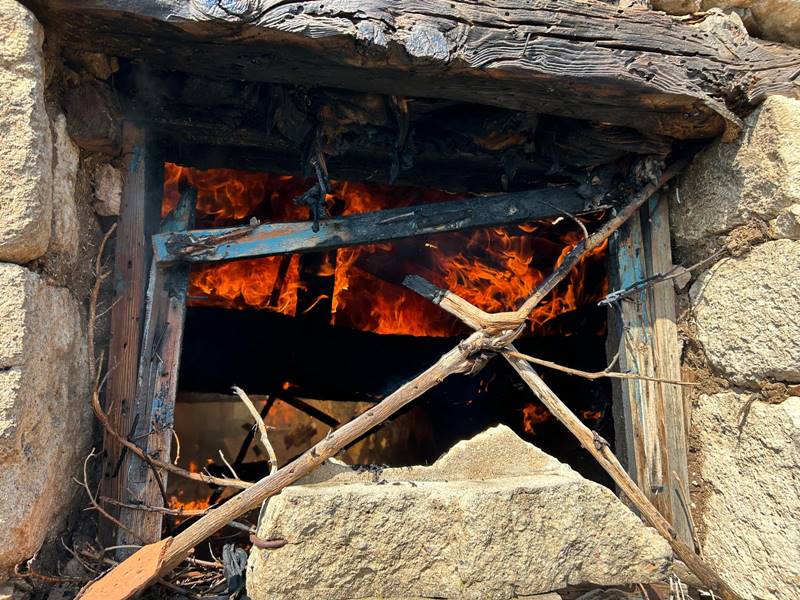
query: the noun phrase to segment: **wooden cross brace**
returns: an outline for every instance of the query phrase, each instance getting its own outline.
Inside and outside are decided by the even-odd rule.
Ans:
[[[476,331],[439,359],[435,364],[377,404],[330,434],[294,461],[257,482],[221,506],[211,511],[178,535],[144,547],[84,590],[83,600],[124,600],[133,596],[169,572],[189,555],[193,547],[236,518],[309,473],[349,444],[452,374],[472,372],[483,364],[489,354],[498,353],[504,357],[548,409],[579,441],[609,474],[646,520],[669,542],[675,553],[703,583],[725,600],[739,600],[739,596],[682,540],[634,482],[602,439],[586,427],[552,391],[525,360],[511,354],[516,351],[512,343],[524,330],[528,316],[544,297],[554,289],[586,253],[603,243],[662,186],[676,175],[683,166],[682,162],[666,170],[658,181],[645,186],[627,205],[597,231],[573,248],[554,272],[540,285],[517,311],[494,314],[486,313],[452,292],[440,289],[420,277],[407,277],[405,284],[463,321]]]

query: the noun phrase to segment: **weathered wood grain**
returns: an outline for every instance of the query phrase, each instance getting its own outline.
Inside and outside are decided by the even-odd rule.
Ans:
[[[672,524],[683,540],[690,544],[693,540],[688,513],[691,501],[686,495],[689,489],[688,468],[688,431],[683,389],[679,386],[664,384],[656,384],[656,409],[665,456],[662,462],[663,475],[672,508]],[[653,368],[656,378],[681,380],[681,363],[677,324],[675,290],[671,280],[655,284],[649,291],[653,337]],[[648,242],[648,276],[669,272],[673,266],[672,261],[668,202],[666,194],[652,197],[647,207],[647,218],[644,229]]]
[[[123,156],[125,163],[125,180],[115,249],[114,286],[115,297],[111,315],[111,338],[109,350],[108,375],[105,397],[106,412],[117,431],[129,434],[134,423],[134,415],[131,409],[135,399],[148,267],[152,253],[148,238],[157,231],[161,188],[157,183],[164,169],[160,158],[148,142],[148,133],[140,127],[126,122],[123,131]],[[105,461],[103,469],[102,494],[114,498],[121,498],[125,488],[119,475],[123,472],[124,452],[111,435],[104,436]]]
[[[150,270],[136,394],[131,412],[138,417],[134,438],[149,456],[165,462],[169,461],[173,433],[174,407],[183,334],[189,273],[187,265],[161,266],[153,259]],[[167,473],[160,469],[158,473],[159,483],[152,468],[138,457],[130,456],[120,476],[123,503],[162,507],[165,503],[161,487],[166,485]],[[121,508],[120,519],[129,530],[148,543],[158,541],[161,537],[163,516],[160,512],[132,510]],[[185,190],[175,210],[165,217],[161,227],[162,232],[186,230],[194,222],[195,190]],[[136,543],[125,530],[119,530],[118,543],[123,545]]]
[[[553,187],[524,192],[384,210],[346,217],[327,219],[319,222],[319,230],[314,233],[310,222],[270,223],[254,226],[233,227],[160,234],[153,237],[155,258],[160,264],[179,261],[194,262],[209,262],[251,257],[320,250],[496,225],[508,225],[563,215],[563,211],[578,213],[589,208],[573,187]]]
[[[766,93],[793,93],[800,65],[800,50],[751,40],[744,30],[718,14],[682,21],[656,11],[618,7],[595,0],[492,0],[353,0],[293,2],[210,0],[28,0],[38,16],[49,25],[60,29],[72,45],[122,56],[146,59],[150,64],[218,77],[341,88],[405,96],[447,98],[628,126],[684,139],[715,136],[727,129],[730,138],[741,124],[731,111],[759,101]]]
[[[626,465],[630,474],[648,498],[669,521],[682,540],[691,544],[692,538],[681,489],[688,489],[687,462],[687,447],[681,386],[652,381],[628,380],[615,383],[616,420],[618,445],[617,453]],[[674,294],[668,281],[651,288],[645,288],[610,307],[610,354],[619,353],[619,370],[665,379],[680,380],[680,365],[675,317]],[[611,289],[624,289],[658,272],[666,272],[671,266],[670,236],[665,211],[653,200],[626,223],[612,245],[610,283]]]

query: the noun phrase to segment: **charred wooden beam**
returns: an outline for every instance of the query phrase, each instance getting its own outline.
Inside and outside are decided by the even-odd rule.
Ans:
[[[572,117],[626,126],[683,139],[715,136],[727,129],[732,136],[741,124],[731,111],[759,101],[768,93],[792,93],[800,64],[800,50],[750,39],[745,30],[719,13],[680,20],[660,12],[620,7],[597,0],[544,0],[532,4],[521,0],[478,2],[471,0],[378,0],[334,2],[213,2],[200,0],[26,0],[48,26],[60,29],[70,46],[144,60],[154,65],[221,78],[332,87],[412,97],[443,98]]]
[[[628,155],[666,156],[671,150],[671,138],[643,134],[633,129],[579,120],[440,99],[412,98],[404,100],[407,134],[399,143],[400,127],[391,97],[379,94],[318,88],[311,90],[288,85],[220,80],[123,62],[123,67],[115,77],[115,88],[121,97],[126,116],[158,129],[169,142],[168,160],[201,168],[225,167],[297,174],[308,151],[306,137],[313,128],[319,133],[329,170],[338,179],[427,186],[454,191],[509,191],[539,187],[545,178],[569,178],[583,184],[588,169],[613,163]]]
[[[159,234],[152,237],[156,260],[161,263],[180,261],[195,262],[209,262],[297,252],[310,252],[355,245],[490,226],[515,224],[562,215],[564,211],[575,214],[590,208],[575,190],[569,187],[558,188],[554,187],[524,192],[391,209],[319,221],[319,231],[314,232],[310,222],[270,223],[254,226],[232,227]]]

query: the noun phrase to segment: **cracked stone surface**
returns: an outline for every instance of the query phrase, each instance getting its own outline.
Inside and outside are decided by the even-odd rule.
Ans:
[[[78,304],[66,289],[48,285],[37,275],[19,265],[0,263],[0,377],[0,529],[0,581],[9,574],[15,564],[34,555],[49,533],[55,532],[62,525],[69,502],[77,490],[71,478],[78,471],[91,437],[92,419],[87,400],[89,375],[85,337],[82,329]]]
[[[750,394],[725,392],[700,397],[693,410],[693,441],[700,453],[699,478],[707,497],[698,516],[705,532],[702,542],[704,555],[719,571],[721,575],[743,598],[762,600],[800,598],[800,453],[800,397],[791,397],[779,404],[769,404],[753,399]]]
[[[14,0],[0,0],[0,121],[0,127],[3,137],[0,151],[0,261],[21,263],[30,261],[44,254],[48,246],[51,233],[52,192],[52,149],[50,123],[44,104],[44,70],[42,46],[44,36],[41,26],[30,11]]]
[[[323,598],[407,598],[420,597],[502,599],[539,594],[582,583],[609,585],[662,579],[671,564],[671,548],[654,530],[647,527],[606,488],[583,478],[567,466],[520,439],[508,428],[500,425],[457,445],[430,467],[354,470],[341,464],[329,463],[302,485],[290,487],[270,500],[258,534],[264,539],[283,537],[290,543],[276,551],[252,550],[248,568],[248,593],[253,600]]]
[[[800,287],[797,282],[800,271],[800,241],[776,240],[763,243],[741,258],[722,260],[702,275],[691,288],[690,294],[697,330],[697,336],[712,367],[738,385],[754,388],[767,379],[786,382],[800,382]]]

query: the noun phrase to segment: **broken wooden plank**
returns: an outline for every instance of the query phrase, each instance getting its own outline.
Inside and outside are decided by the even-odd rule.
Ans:
[[[632,477],[648,498],[670,522],[683,541],[692,542],[682,490],[689,489],[686,474],[687,447],[680,386],[653,381],[628,380],[615,383],[615,424],[619,434],[617,452]],[[667,282],[657,283],[658,291],[646,285],[610,306],[609,354],[619,353],[619,370],[662,379],[680,380],[680,373],[673,296],[671,315],[667,293]],[[610,289],[627,289],[655,274],[654,265],[661,269],[668,260],[671,268],[669,229],[664,220],[663,208],[656,211],[657,205],[653,201],[625,224],[611,246]]]
[[[662,464],[662,478],[665,482],[672,510],[671,524],[685,542],[692,543],[694,538],[690,524],[689,513],[690,507],[688,471],[688,433],[683,390],[679,385],[656,384],[656,402],[657,420],[663,428],[662,447],[665,454]],[[648,292],[651,311],[653,357],[653,369],[655,376],[662,379],[681,380],[680,348],[677,327],[675,290],[671,279],[654,284]],[[669,272],[673,267],[672,260],[668,201],[665,194],[653,196],[647,207],[648,220],[643,220],[645,237],[648,241],[648,277]]]
[[[186,264],[162,266],[153,260],[150,268],[136,397],[130,411],[138,417],[133,439],[150,457],[169,462],[173,434],[174,408],[186,308],[189,268]],[[124,493],[120,501],[127,504],[163,507],[166,502],[164,495],[167,473],[153,468],[138,457],[130,456],[128,465],[120,475]],[[120,519],[135,536],[149,543],[161,539],[163,514],[155,511],[141,511],[121,508]],[[163,219],[161,232],[173,232],[185,230],[194,222],[196,191],[190,188],[183,192],[176,208]],[[127,531],[120,529],[117,542],[121,545],[136,543]]]
[[[208,262],[298,252],[309,252],[355,245],[497,225],[508,225],[559,216],[565,211],[573,214],[583,212],[589,208],[573,187],[554,187],[524,192],[391,209],[319,221],[319,231],[314,232],[310,222],[271,223],[253,226],[188,231],[184,233],[159,234],[153,237],[155,257],[160,264],[177,261]]]
[[[149,141],[148,132],[137,125],[125,123],[123,129],[123,152],[126,174],[116,240],[114,276],[114,301],[111,313],[111,328],[105,403],[110,421],[118,431],[129,434],[133,428],[134,416],[131,410],[136,392],[140,342],[145,301],[147,269],[152,253],[148,239],[158,228],[162,183],[163,164]],[[119,500],[124,492],[124,486],[119,476],[123,471],[124,451],[111,435],[104,435],[105,461],[103,467],[102,494]]]
[[[76,47],[146,61],[149,65],[221,78],[332,87],[410,97],[444,98],[577,118],[624,126],[683,139],[713,137],[728,128],[733,135],[741,125],[731,110],[760,101],[767,93],[792,93],[800,64],[800,49],[752,40],[742,27],[720,15],[709,14],[681,20],[657,11],[621,7],[598,0],[546,0],[534,3],[512,0],[500,4],[453,0],[377,0],[329,3],[312,1],[276,3],[263,0],[224,4],[201,0],[28,0],[38,17]]]

